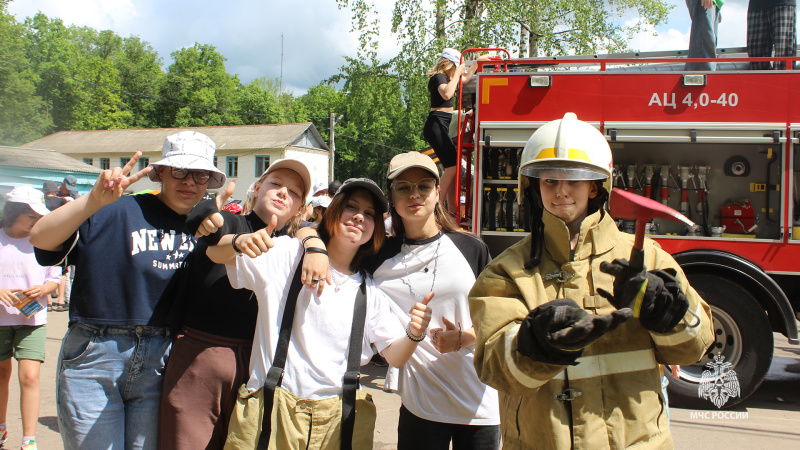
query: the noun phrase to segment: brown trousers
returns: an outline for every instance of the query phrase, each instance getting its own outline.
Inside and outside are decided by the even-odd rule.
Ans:
[[[178,450],[223,449],[232,412],[236,404],[238,388],[249,379],[249,363],[252,341],[226,338],[184,327],[175,339],[165,374],[160,409],[160,422],[159,445],[161,449]]]

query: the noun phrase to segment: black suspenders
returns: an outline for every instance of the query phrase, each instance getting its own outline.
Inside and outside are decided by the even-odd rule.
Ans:
[[[349,345],[347,370],[344,376],[343,391],[341,449],[348,450],[352,449],[352,437],[355,420],[355,410],[356,392],[359,386],[358,380],[363,336],[366,313],[366,276],[362,274],[362,282],[356,297]],[[267,450],[271,431],[271,415],[275,390],[280,386],[282,382],[297,300],[302,285],[300,280],[302,269],[303,258],[301,258],[294,274],[286,302],[274,358],[272,366],[268,372],[264,387],[264,406],[262,424],[262,431],[259,437],[257,450]]]

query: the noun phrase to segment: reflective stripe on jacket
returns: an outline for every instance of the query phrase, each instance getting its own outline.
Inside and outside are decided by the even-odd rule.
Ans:
[[[555,365],[534,361],[517,353],[517,334],[521,323],[531,309],[556,298],[571,298],[590,313],[607,314],[614,310],[613,306],[596,292],[599,287],[613,293],[613,277],[600,271],[600,262],[629,257],[635,236],[619,232],[610,215],[598,211],[583,221],[574,255],[570,256],[569,233],[563,221],[545,211],[545,248],[540,265],[530,270],[523,268],[530,255],[530,236],[509,248],[492,261],[480,275],[469,296],[471,314],[476,333],[475,366],[481,381],[499,390],[504,448],[553,449],[586,448],[597,449],[643,446],[647,448],[672,448],[658,364],[691,364],[699,360],[714,339],[709,307],[689,284],[675,260],[650,238],[645,240],[645,264],[647,268],[674,268],[678,273],[677,278],[690,303],[690,309],[701,317],[699,324],[690,313],[675,329],[663,334],[648,331],[634,318],[587,347],[577,366]]]

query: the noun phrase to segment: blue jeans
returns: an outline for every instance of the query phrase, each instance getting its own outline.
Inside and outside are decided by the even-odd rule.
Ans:
[[[715,4],[709,9],[704,8],[702,4],[702,0],[686,0],[686,4],[690,14],[691,22],[690,38],[688,58],[716,58],[717,32],[719,23],[721,19],[721,13]],[[715,70],[715,63],[707,62],[685,63],[685,70],[698,70],[711,71]]]
[[[65,449],[156,449],[158,444],[159,407],[163,376],[172,341],[171,333],[165,328],[139,326],[111,327],[80,324],[71,324],[62,342],[56,386],[56,398],[60,431]]]

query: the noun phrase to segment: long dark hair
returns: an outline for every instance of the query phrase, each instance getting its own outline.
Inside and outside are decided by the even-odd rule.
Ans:
[[[4,207],[2,219],[0,219],[0,228],[7,228],[11,227],[20,215],[32,212],[34,212],[32,208],[28,204],[19,202],[7,202]]]
[[[317,228],[318,235],[327,246],[331,238],[336,231],[347,202],[352,196],[354,192],[361,189],[369,193],[368,189],[356,188],[334,196],[322,219]],[[385,237],[385,228],[382,216],[378,213],[374,220],[375,225],[372,237],[365,243],[360,246],[356,254],[350,264],[350,270],[355,271],[359,271],[361,261],[364,257],[376,254],[383,244]],[[376,205],[382,201],[370,193],[370,195]]]
[[[532,210],[531,215],[532,219],[531,228],[531,249],[530,258],[524,265],[525,269],[531,269],[537,266],[541,263],[544,245],[544,224],[542,220],[544,209],[540,191],[539,178],[534,178],[530,177],[531,182],[526,192]],[[588,215],[594,214],[597,210],[604,210],[604,207],[610,195],[603,186],[603,180],[594,180],[598,190],[598,195],[588,200]]]

